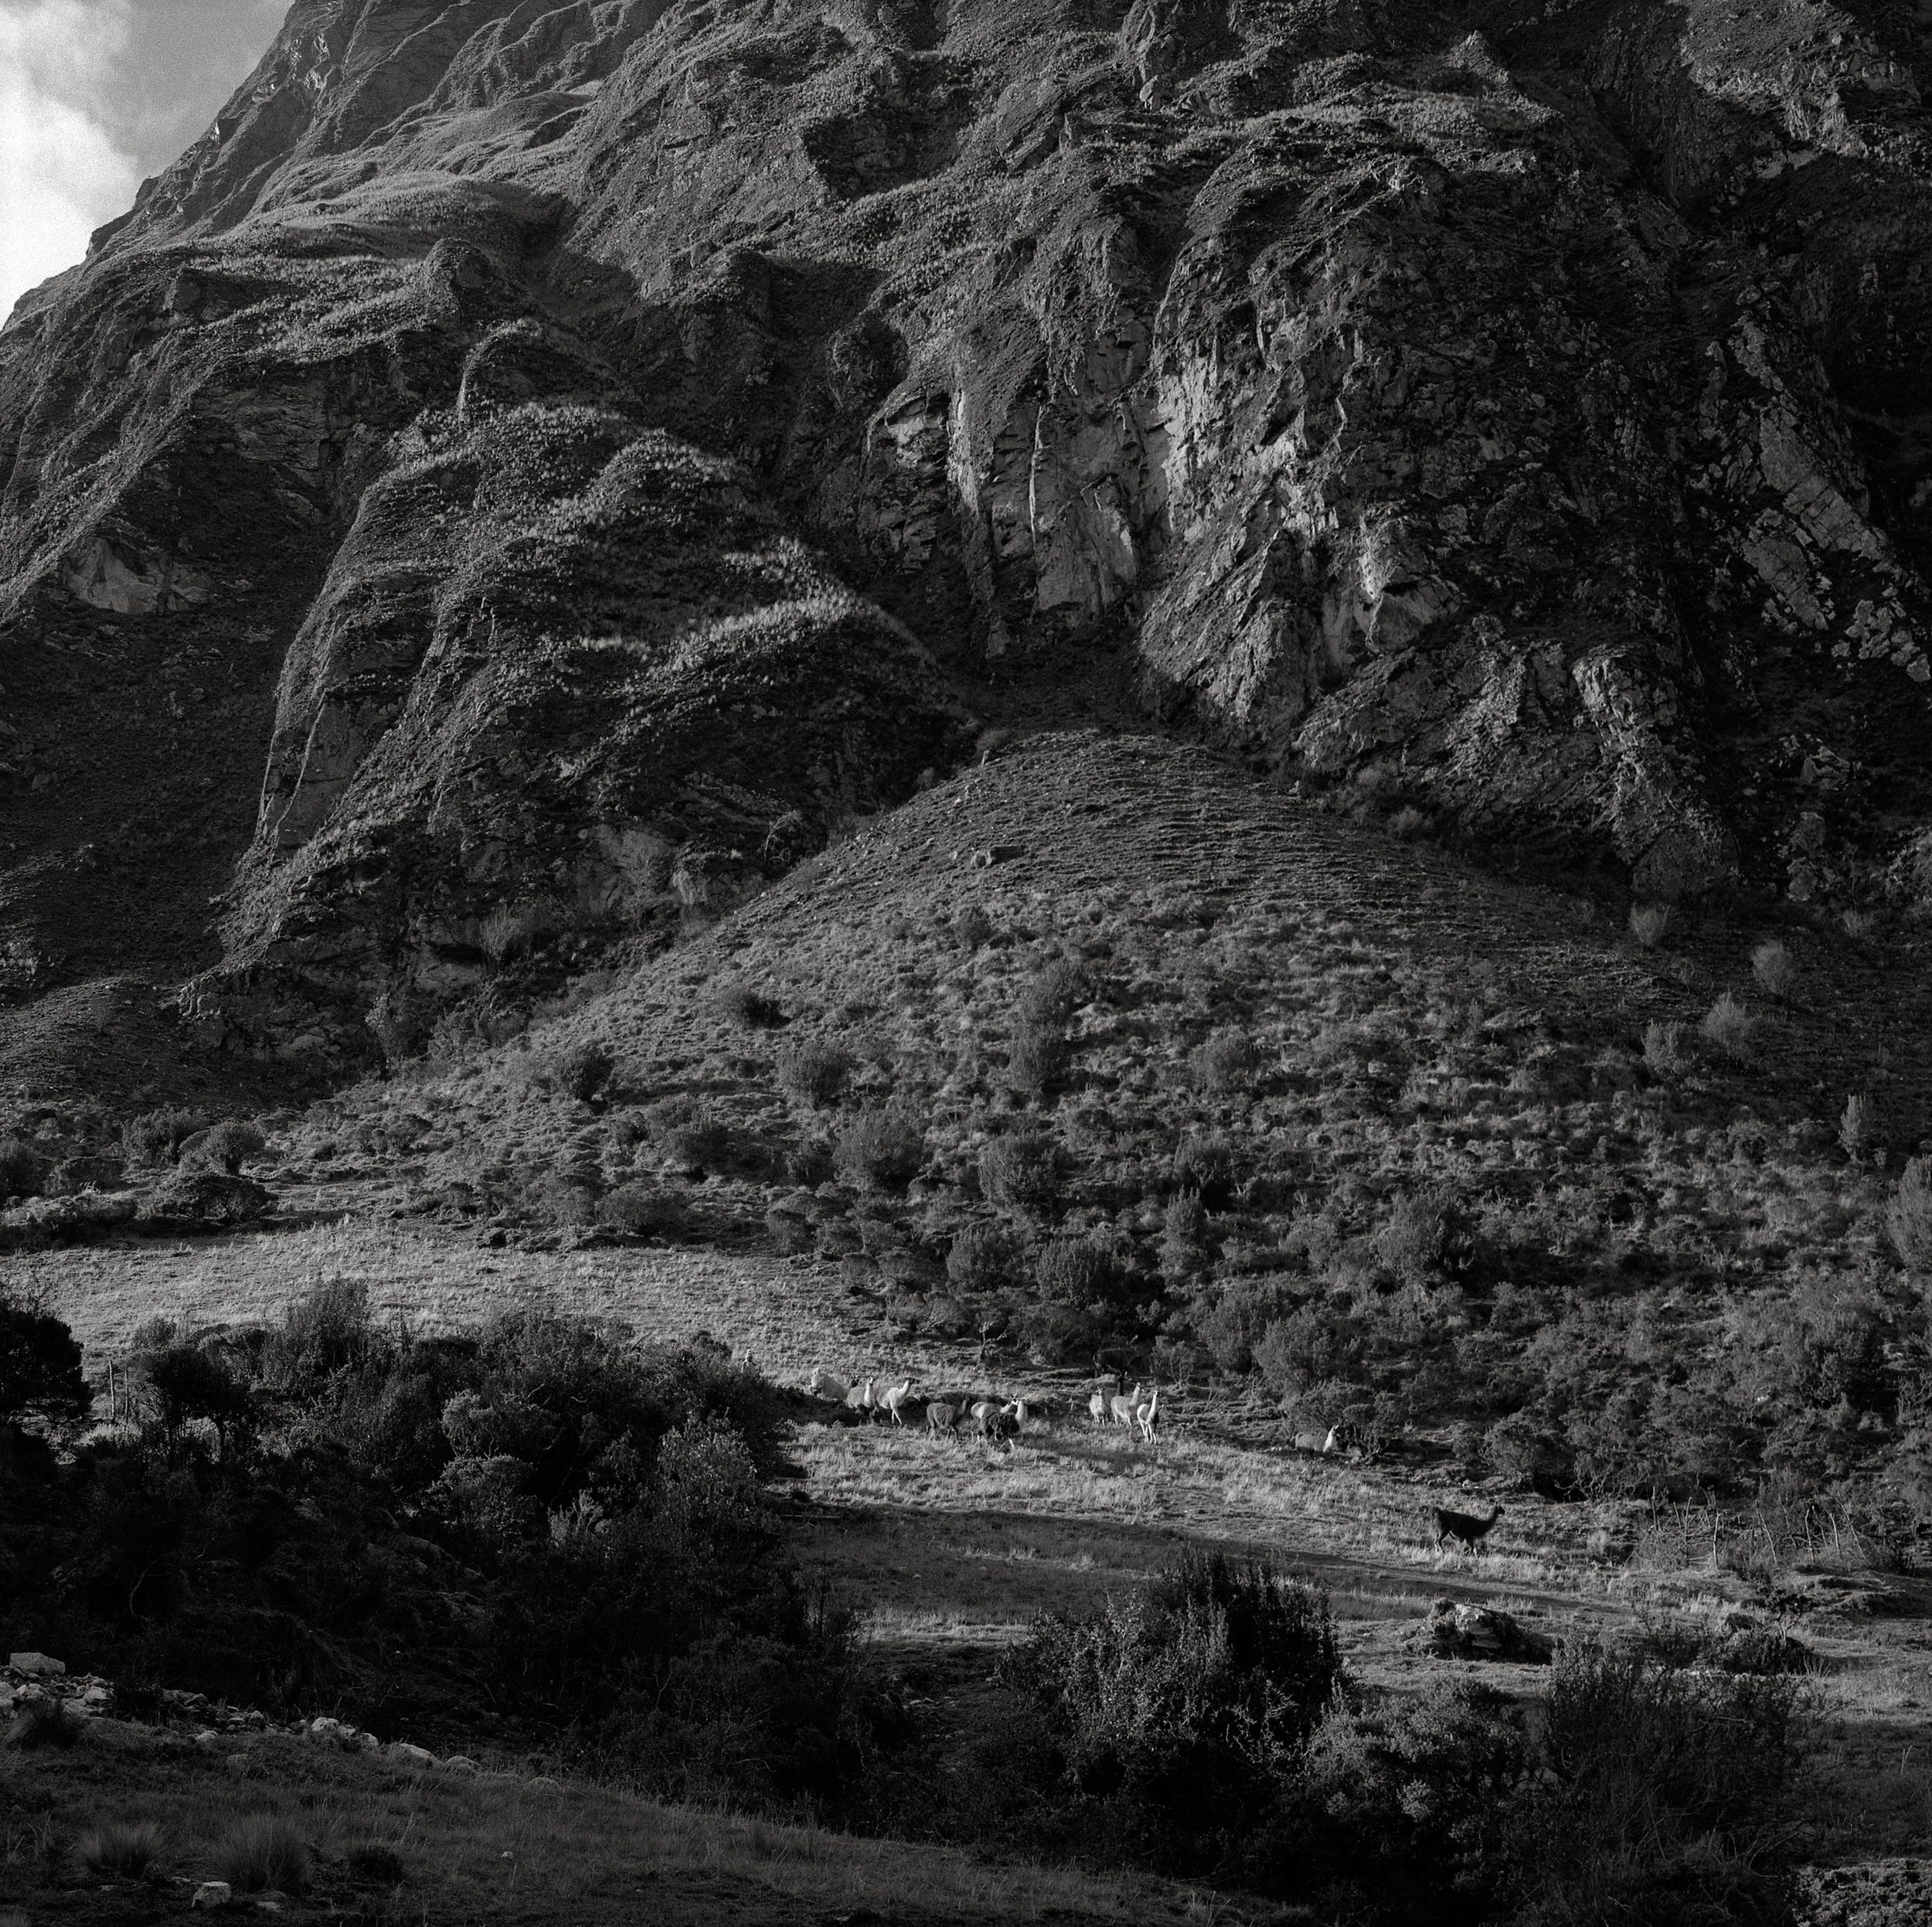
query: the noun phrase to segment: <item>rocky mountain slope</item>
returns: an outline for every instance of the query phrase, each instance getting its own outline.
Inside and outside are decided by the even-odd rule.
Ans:
[[[552,975],[725,905],[961,757],[1012,676],[1078,717],[1092,679],[1056,676],[1073,650],[1103,652],[1140,703],[1280,776],[1461,836],[1594,864],[1645,898],[1777,894],[1823,911],[1917,908],[1932,887],[1926,574],[1932,567],[1932,157],[1921,101],[1932,38],[1905,5],[1375,5],[1262,0],[664,6],[656,0],[298,0],[281,37],[206,135],[0,333],[0,616],[5,693],[0,928],[14,1068],[49,993],[97,980],[175,984],[195,1048],[327,1078],[413,1041],[507,956]]]

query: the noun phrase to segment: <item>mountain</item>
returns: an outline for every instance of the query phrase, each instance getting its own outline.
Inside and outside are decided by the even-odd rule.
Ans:
[[[1481,852],[1532,854],[1661,902],[1782,898],[1818,914],[1920,908],[1932,890],[1927,573],[1932,570],[1932,159],[1922,100],[1932,42],[1906,5],[1205,4],[673,5],[642,0],[305,0],[213,128],[0,333],[0,1071],[58,1083],[103,1037],[122,1081],[168,1081],[177,1046],[204,1078],[335,1081],[512,975],[530,993],[716,914],[971,756],[977,730],[1015,712],[1078,723],[1123,714],[1219,746],[1276,783]],[[179,1027],[139,1016],[178,986]]]

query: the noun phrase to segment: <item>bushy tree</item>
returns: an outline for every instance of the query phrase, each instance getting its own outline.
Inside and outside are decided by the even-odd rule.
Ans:
[[[11,1292],[0,1285],[0,1424],[32,1413],[78,1417],[90,1409],[93,1400],[82,1374],[83,1353],[67,1326],[34,1300]]]

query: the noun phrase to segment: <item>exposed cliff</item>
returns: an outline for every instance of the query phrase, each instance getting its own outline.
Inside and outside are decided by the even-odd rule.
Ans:
[[[1932,867],[1924,575],[1932,551],[1932,169],[1920,96],[1932,53],[1904,6],[1206,5],[695,5],[499,0],[307,0],[214,128],[0,335],[0,555],[15,862],[4,911],[22,988],[111,965],[185,974],[203,1041],[341,1062],[379,995],[433,1006],[515,943],[596,946],[772,873],[961,747],[948,674],[1046,659],[1068,637],[1115,647],[1150,706],[1308,783],[1338,781],[1477,832],[1614,861],[1650,897],[1770,887],[1832,907],[1924,892]],[[168,860],[128,856],[144,808]],[[190,800],[206,820],[188,850],[170,841]]]

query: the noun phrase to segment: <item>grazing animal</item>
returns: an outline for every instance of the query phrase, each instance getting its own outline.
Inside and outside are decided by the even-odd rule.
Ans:
[[[909,1378],[895,1386],[889,1387],[879,1394],[876,1401],[877,1407],[886,1412],[892,1424],[902,1426],[901,1408],[909,1400],[913,1382]]]
[[[872,1423],[876,1415],[876,1405],[872,1380],[869,1377],[861,1383],[854,1384],[846,1393],[845,1402],[848,1407],[862,1414],[868,1425]]]
[[[1113,1395],[1108,1401],[1108,1408],[1114,1422],[1131,1428],[1135,1424],[1138,1411],[1145,1398],[1145,1387],[1137,1381],[1132,1391],[1128,1394]]]
[[[1110,1402],[1114,1392],[1117,1390],[1118,1379],[1110,1375],[1097,1381],[1094,1391],[1088,1400],[1088,1411],[1094,1422],[1102,1424],[1107,1422],[1111,1416]]]
[[[925,1407],[926,1428],[930,1434],[944,1433],[950,1438],[957,1436],[956,1430],[961,1415],[959,1408],[943,1402],[930,1401]]]
[[[845,1401],[850,1388],[845,1382],[821,1367],[814,1371],[809,1386],[810,1392],[815,1397],[842,1404]]]
[[[1151,1445],[1155,1442],[1159,1415],[1159,1387],[1156,1384],[1147,1402],[1136,1408],[1135,1422],[1145,1441]]]
[[[1460,1540],[1468,1550],[1476,1551],[1504,1511],[1498,1503],[1487,1520],[1441,1508],[1432,1509],[1437,1527],[1436,1545],[1439,1550],[1448,1537]]]
[[[997,1401],[991,1399],[981,1399],[973,1402],[968,1408],[968,1415],[973,1421],[975,1431],[982,1438],[992,1437],[995,1422],[1002,1408]]]
[[[1024,1406],[1022,1401],[1015,1401],[995,1412],[991,1421],[990,1435],[995,1442],[1006,1444],[1009,1449],[1020,1432],[1024,1416]]]
[[[1325,1435],[1318,1432],[1297,1432],[1294,1439],[1294,1448],[1298,1451],[1328,1454],[1335,1452],[1337,1448],[1337,1431],[1332,1427]]]

